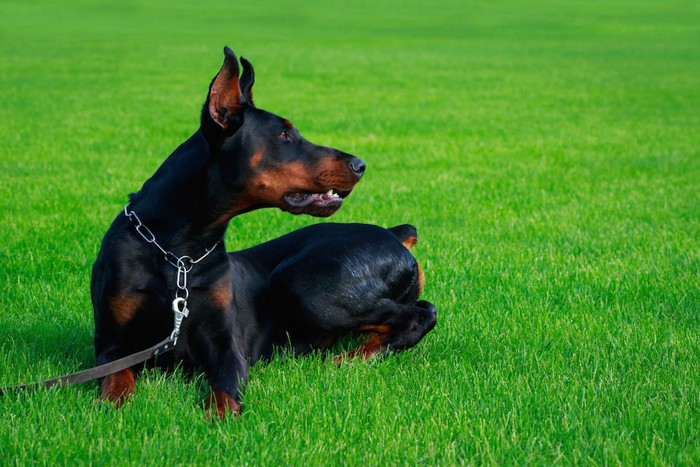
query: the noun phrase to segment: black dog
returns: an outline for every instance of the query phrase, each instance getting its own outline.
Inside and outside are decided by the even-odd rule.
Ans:
[[[229,221],[233,216],[262,207],[277,207],[292,213],[331,216],[363,175],[365,164],[360,159],[340,151],[309,143],[287,120],[255,107],[252,100],[253,67],[242,58],[243,74],[239,79],[238,59],[230,49],[225,48],[225,62],[212,82],[203,108],[200,129],[176,150],[130,200],[123,214],[118,215],[106,234],[93,269],[91,292],[94,309],[97,364],[104,364],[153,345],[170,334],[173,329],[173,310],[190,315],[183,323],[175,350],[158,359],[158,365],[168,367],[179,361],[186,368],[203,368],[210,381],[213,390],[207,404],[218,414],[240,410],[241,387],[247,377],[245,342],[233,301],[234,273],[222,239]],[[119,405],[134,391],[136,374],[140,368],[131,368],[106,377],[101,384],[101,397]]]
[[[365,358],[391,350],[396,351],[415,346],[436,324],[436,308],[427,301],[417,301],[424,282],[422,270],[409,251],[418,240],[414,226],[403,225],[388,229],[366,224],[346,224],[324,223],[307,227],[246,250],[230,253],[233,269],[235,297],[241,326],[245,353],[251,362],[270,357],[276,347],[289,349],[298,354],[331,346],[343,335],[352,332],[373,333],[372,337],[359,347],[349,352],[349,356],[359,355]]]

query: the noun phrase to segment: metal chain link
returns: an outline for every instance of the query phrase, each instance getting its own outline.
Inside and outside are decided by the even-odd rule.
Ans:
[[[135,227],[136,231],[147,243],[152,244],[159,249],[164,256],[165,261],[173,266],[177,269],[175,297],[172,302],[172,307],[174,314],[174,328],[170,337],[176,343],[177,339],[183,319],[188,316],[187,301],[189,297],[189,291],[187,287],[187,274],[192,270],[193,266],[201,261],[205,258],[217,247],[221,240],[218,240],[210,249],[205,249],[205,253],[195,261],[189,255],[178,256],[171,252],[166,250],[157,242],[154,234],[146,225],[142,223],[135,211],[129,209],[130,202],[124,206],[124,214]]]

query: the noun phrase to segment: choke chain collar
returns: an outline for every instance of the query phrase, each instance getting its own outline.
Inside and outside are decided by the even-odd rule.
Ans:
[[[124,208],[124,214],[135,227],[136,232],[148,243],[152,244],[156,247],[163,253],[165,261],[177,269],[175,297],[172,302],[172,308],[174,315],[174,326],[170,337],[173,341],[173,346],[176,343],[182,322],[189,314],[187,306],[187,300],[189,296],[189,291],[187,287],[187,275],[195,265],[205,258],[217,247],[221,240],[219,240],[210,248],[205,250],[205,253],[196,260],[187,255],[178,256],[162,247],[156,240],[155,236],[151,230],[143,223],[135,212],[129,208],[130,203],[127,203]]]

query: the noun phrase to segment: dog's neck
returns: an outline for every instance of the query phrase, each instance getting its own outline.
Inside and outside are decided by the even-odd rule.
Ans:
[[[221,223],[221,216],[209,200],[210,195],[207,191],[210,187],[209,172],[212,162],[211,148],[202,131],[198,131],[176,149],[159,168],[151,178],[146,181],[140,191],[131,196],[130,207],[153,233],[161,244],[176,253],[189,255],[197,254],[195,250],[209,247],[222,238],[228,225],[229,218]]]

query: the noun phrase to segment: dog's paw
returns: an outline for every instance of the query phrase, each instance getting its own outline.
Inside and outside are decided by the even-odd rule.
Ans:
[[[121,407],[135,391],[135,377],[132,369],[125,369],[104,378],[101,385],[100,400],[106,401],[112,403],[117,408]]]
[[[241,412],[241,406],[234,398],[224,391],[213,387],[206,401],[206,416],[208,420],[224,419],[228,414],[235,416],[239,415]]]

